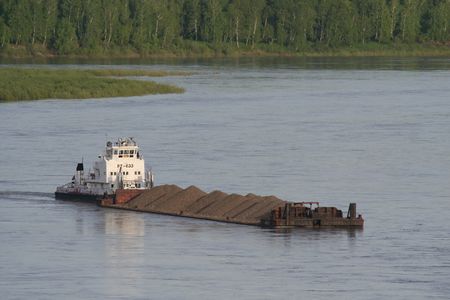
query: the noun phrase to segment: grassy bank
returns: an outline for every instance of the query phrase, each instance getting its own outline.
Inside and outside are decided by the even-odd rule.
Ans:
[[[183,47],[151,48],[143,50],[137,50],[132,48],[120,49],[97,49],[97,51],[89,51],[85,49],[78,49],[67,55],[60,55],[36,44],[34,47],[12,46],[0,51],[0,58],[53,58],[57,57],[66,58],[89,58],[110,59],[133,58],[212,58],[235,57],[274,57],[278,56],[283,57],[371,57],[375,56],[380,57],[386,56],[409,57],[443,56],[450,57],[450,43],[416,43],[412,44],[398,43],[389,43],[385,44],[375,43],[369,43],[337,48],[322,46],[307,45],[300,50],[283,47],[276,44],[259,44],[254,47],[242,45],[238,48],[229,44],[214,45],[209,43],[192,41],[188,43],[184,42]]]
[[[187,75],[189,73],[177,72],[135,70],[62,70],[40,69],[10,68],[0,68],[0,102],[27,100],[52,99],[79,99],[94,98],[115,97],[138,96],[152,94],[183,93],[184,89],[175,86],[147,81],[117,78],[111,78],[105,76],[158,76]]]

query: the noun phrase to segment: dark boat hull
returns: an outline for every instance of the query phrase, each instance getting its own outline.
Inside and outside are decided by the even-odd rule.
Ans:
[[[59,200],[63,200],[81,202],[96,203],[97,201],[98,200],[103,198],[103,196],[89,194],[73,193],[69,193],[55,192],[55,198]]]

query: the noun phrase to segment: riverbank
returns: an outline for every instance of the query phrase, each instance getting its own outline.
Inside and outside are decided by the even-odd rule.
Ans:
[[[145,58],[217,58],[232,57],[236,58],[241,57],[390,57],[394,56],[399,57],[426,57],[439,56],[450,57],[450,43],[429,43],[411,44],[395,43],[389,44],[369,43],[346,47],[336,48],[324,47],[308,47],[302,50],[294,50],[276,45],[260,45],[257,47],[252,47],[243,45],[239,48],[227,44],[218,46],[202,42],[190,42],[182,48],[153,48],[139,51],[132,48],[104,49],[95,51],[84,49],[78,49],[69,54],[64,55],[60,55],[53,51],[39,45],[31,47],[17,46],[11,46],[0,51],[0,58],[8,59],[43,58],[110,59]]]
[[[53,99],[83,99],[94,98],[139,96],[153,94],[183,93],[185,89],[167,84],[162,84],[149,81],[118,78],[111,78],[111,76],[118,77],[126,77],[141,76],[150,77],[173,76],[186,76],[191,73],[184,72],[152,71],[142,70],[62,70],[40,69],[14,68],[0,68],[0,102],[28,100]]]

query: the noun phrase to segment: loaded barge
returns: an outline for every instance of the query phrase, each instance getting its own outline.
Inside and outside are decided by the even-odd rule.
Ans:
[[[174,185],[166,185],[154,186],[154,178],[151,170],[146,170],[143,157],[136,142],[131,138],[125,138],[113,143],[107,141],[105,153],[99,156],[99,160],[95,162],[93,169],[85,175],[83,163],[77,165],[76,173],[68,184],[58,187],[54,197],[58,199],[65,199],[94,202],[103,207],[129,210],[215,221],[275,228],[286,227],[298,227],[317,228],[328,227],[363,228],[364,220],[361,215],[357,215],[355,203],[351,203],[345,217],[342,211],[334,207],[323,207],[317,202],[290,202],[282,200],[274,196],[260,196],[253,194],[242,195],[225,193],[220,191],[215,191],[207,193],[194,186],[184,189]]]

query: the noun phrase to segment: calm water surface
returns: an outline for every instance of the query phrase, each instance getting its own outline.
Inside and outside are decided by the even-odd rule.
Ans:
[[[312,299],[448,299],[450,274],[450,59],[385,59],[240,60],[168,61],[67,62],[49,61],[46,66],[54,68],[107,67],[186,70],[196,72],[194,76],[161,78],[156,80],[186,87],[186,94],[91,100],[51,100],[0,104],[0,171],[0,299],[270,299],[277,298],[298,299],[308,297]],[[104,146],[106,137],[135,136],[160,184],[173,183],[186,187],[192,184],[209,191],[220,189],[228,192],[270,194],[292,201],[317,201],[346,210],[349,202],[356,202],[367,220],[364,230],[302,230],[282,231],[98,208],[92,205],[54,201],[52,193],[56,186],[70,180],[76,164],[83,156],[89,166]]]

